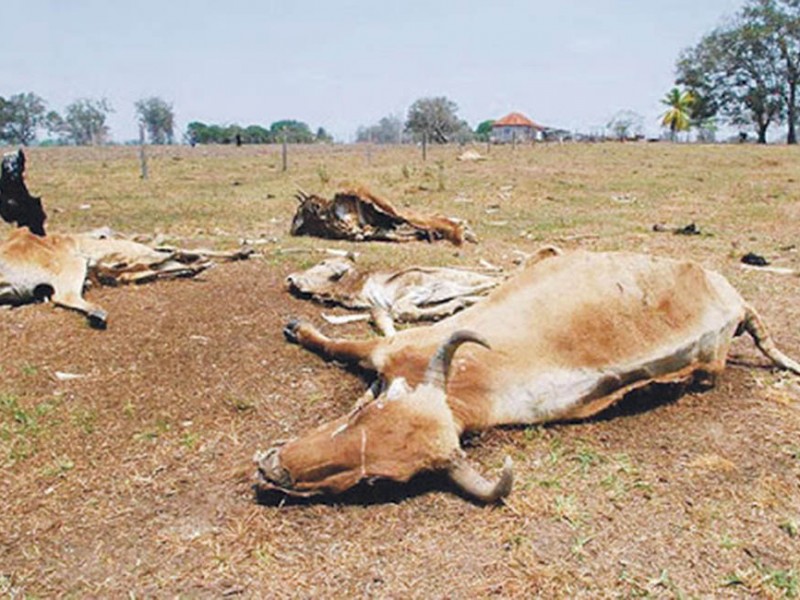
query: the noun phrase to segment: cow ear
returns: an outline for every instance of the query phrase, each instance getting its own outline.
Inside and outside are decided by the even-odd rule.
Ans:
[[[25,155],[21,147],[18,151],[18,155],[19,173],[21,176],[24,171],[25,163]]]

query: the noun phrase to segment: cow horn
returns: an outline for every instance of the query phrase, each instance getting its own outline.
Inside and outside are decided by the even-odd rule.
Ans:
[[[513,463],[510,457],[505,457],[503,468],[499,479],[493,483],[488,481],[482,476],[463,458],[453,460],[447,470],[451,481],[461,490],[470,496],[484,503],[495,503],[509,495],[513,484]]]
[[[489,343],[481,336],[475,332],[467,330],[460,330],[453,333],[447,341],[441,345],[429,362],[423,381],[424,383],[434,385],[444,390],[453,356],[460,345],[466,342],[473,342],[490,349]]]
[[[297,185],[297,190],[295,194],[295,197],[299,203],[302,203],[306,201],[310,198],[310,195],[303,190],[303,189],[298,186]]]

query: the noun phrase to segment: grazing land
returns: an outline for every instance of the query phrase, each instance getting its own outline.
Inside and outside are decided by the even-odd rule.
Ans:
[[[249,261],[215,267],[196,279],[87,291],[87,296],[110,312],[107,331],[91,330],[81,316],[43,305],[0,310],[0,592],[11,597],[392,597],[441,598],[512,597],[794,597],[800,594],[800,380],[771,369],[746,338],[734,343],[730,365],[713,389],[639,394],[589,422],[490,430],[463,440],[471,461],[491,475],[509,454],[515,461],[516,487],[504,506],[478,506],[459,496],[435,473],[404,485],[364,486],[339,498],[258,505],[252,489],[253,453],[345,412],[364,389],[364,381],[283,340],[282,327],[294,315],[320,322],[320,307],[287,294],[285,275],[321,260],[320,248],[356,249],[365,268],[420,264],[477,267],[481,259],[512,271],[519,256],[545,244],[600,250],[627,250],[694,259],[723,273],[762,314],[781,350],[800,359],[800,277],[740,268],[740,256],[755,251],[776,266],[800,270],[800,158],[796,147],[608,144],[477,148],[488,160],[458,163],[458,147],[432,147],[424,164],[418,149],[353,146],[290,147],[288,172],[281,171],[280,147],[148,147],[150,179],[141,181],[136,147],[29,149],[26,180],[32,193],[43,197],[51,232],[83,231],[104,225],[127,234],[157,234],[167,242],[224,249],[253,240],[258,253]],[[349,243],[288,236],[296,188],[325,195],[360,183],[399,207],[466,218],[481,241],[478,245]],[[335,328],[342,336],[372,335],[362,322]],[[668,230],[693,223],[700,235],[675,235]]]

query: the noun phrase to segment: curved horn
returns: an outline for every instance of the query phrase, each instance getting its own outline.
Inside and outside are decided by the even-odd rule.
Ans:
[[[300,186],[297,186],[297,189],[295,195],[295,199],[300,203],[302,203],[306,201],[310,198],[310,195],[303,190]]]
[[[474,331],[464,330],[460,330],[453,333],[447,341],[441,345],[429,362],[425,375],[423,379],[423,383],[434,385],[444,390],[453,356],[460,345],[466,342],[474,342],[488,349],[491,348],[488,342],[480,335]]]
[[[508,496],[513,486],[513,463],[510,457],[505,457],[503,468],[499,479],[493,483],[488,481],[482,476],[463,458],[459,458],[453,461],[448,468],[448,474],[453,483],[466,494],[484,503],[494,503]]]

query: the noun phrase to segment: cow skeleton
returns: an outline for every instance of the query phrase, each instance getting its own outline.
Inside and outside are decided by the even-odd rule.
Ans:
[[[339,305],[349,309],[370,311],[377,327],[385,335],[395,334],[394,321],[411,322],[439,320],[481,300],[486,293],[500,283],[501,277],[464,269],[415,266],[392,272],[380,271],[370,273],[358,271],[352,254],[344,256],[330,257],[304,271],[291,274],[286,278],[290,291],[302,297],[308,297],[322,303]]]

